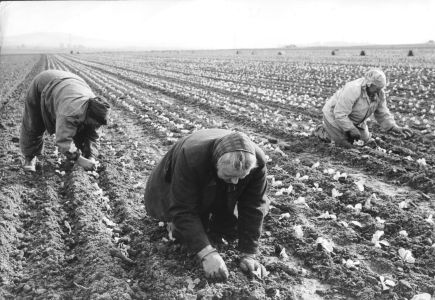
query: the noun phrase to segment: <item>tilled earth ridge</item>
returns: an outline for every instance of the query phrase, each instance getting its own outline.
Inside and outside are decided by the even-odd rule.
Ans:
[[[404,163],[402,156],[408,153],[409,146],[398,143],[399,139],[378,133],[386,147],[395,147],[398,157],[387,157],[369,148],[345,149],[321,143],[311,138],[280,134],[236,117],[166,95],[130,83],[148,98],[146,108],[121,96],[111,97],[110,83],[119,83],[111,72],[99,83],[94,70],[63,58],[59,60],[50,55],[45,63],[43,56],[14,92],[17,96],[2,112],[2,124],[10,124],[0,131],[2,143],[1,151],[5,163],[1,175],[0,250],[2,255],[0,296],[4,298],[69,299],[197,299],[406,299],[420,292],[434,293],[433,225],[429,217],[433,211],[432,192],[433,169],[419,170],[412,162]],[[167,230],[145,214],[142,199],[146,179],[155,164],[175,140],[187,133],[177,129],[173,121],[190,120],[191,130],[203,127],[235,128],[248,132],[270,158],[269,166],[270,194],[273,207],[266,219],[261,249],[262,261],[270,273],[265,279],[249,278],[239,270],[236,243],[232,241],[217,241],[216,245],[231,271],[229,281],[222,283],[209,281],[204,278],[200,267],[192,256],[180,245],[168,240]],[[46,137],[46,153],[41,157],[36,174],[26,174],[22,171],[18,142],[23,96],[30,81],[45,65],[70,70],[86,77],[90,85],[112,101],[114,111],[101,139],[101,167],[93,174],[68,164],[56,153],[52,137]],[[153,125],[162,119],[155,115],[165,110],[173,115],[159,124],[174,133],[169,137]],[[397,255],[400,248],[410,249],[417,262],[411,264]],[[381,239],[390,242],[375,248],[372,238],[377,230],[385,232]],[[332,253],[318,241],[319,236],[334,243]],[[396,285],[384,290],[385,279],[391,279]],[[431,149],[416,147],[414,152],[431,153]],[[350,175],[333,178],[337,171]],[[343,195],[331,195],[332,188]],[[362,180],[363,190],[354,183]],[[407,203],[408,208],[399,208],[402,202]]]

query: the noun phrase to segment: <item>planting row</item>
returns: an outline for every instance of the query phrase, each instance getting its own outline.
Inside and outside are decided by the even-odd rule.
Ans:
[[[269,157],[271,196],[274,200],[270,216],[265,225],[266,230],[261,251],[264,257],[264,263],[271,273],[265,283],[279,288],[271,282],[283,281],[283,274],[304,274],[304,270],[290,267],[289,255],[294,255],[304,261],[318,277],[331,283],[340,282],[347,278],[338,288],[343,292],[355,296],[361,296],[363,292],[375,297],[386,293],[409,297],[419,291],[432,292],[434,287],[433,276],[427,266],[433,265],[433,224],[431,210],[419,208],[412,204],[420,198],[419,194],[398,193],[391,197],[379,189],[375,189],[362,179],[349,176],[344,170],[332,168],[329,162],[319,162],[283,150],[261,137],[253,134],[252,138],[265,150]],[[169,245],[162,255],[169,255],[178,248]],[[82,74],[99,73],[94,69],[87,69],[80,66]],[[122,94],[111,96],[110,91],[105,93],[116,103]],[[179,278],[172,283],[181,291],[182,285]],[[387,271],[375,268],[380,263],[387,265]],[[224,245],[221,250],[230,249],[235,245]],[[104,83],[109,86],[113,85],[114,78]],[[133,112],[126,105],[126,111]],[[120,81],[118,89],[124,85]]]
[[[144,57],[137,55],[115,56],[85,55],[85,59],[91,61],[156,75],[196,82],[211,88],[218,88],[266,102],[271,101],[285,104],[292,107],[305,106],[316,108],[321,107],[325,100],[348,81],[361,77],[370,66],[364,66],[341,64],[308,63],[303,61],[251,61],[231,59],[168,59]],[[433,85],[435,78],[434,68],[402,66],[393,65],[389,66],[381,64],[371,65],[383,67],[390,81],[389,94],[399,99],[398,103],[393,106],[401,112],[433,119],[434,113],[432,99],[434,98]],[[419,107],[427,110],[422,111]]]
[[[264,132],[288,138],[300,136],[308,136],[315,124],[312,119],[302,115],[291,115],[290,111],[281,112],[277,110],[273,111],[260,104],[256,104],[233,97],[225,96],[217,91],[202,89],[196,86],[182,84],[178,82],[166,81],[156,77],[148,76],[133,71],[119,70],[108,67],[104,68],[88,63],[80,65],[90,67],[96,72],[98,71],[120,78],[124,81],[147,88],[151,88],[171,96],[185,104],[198,105],[215,114],[225,115],[243,124],[248,124]],[[383,165],[386,169],[381,168],[385,175],[401,178],[401,182],[418,182],[427,190],[431,190],[430,186],[433,179],[433,154],[435,150],[433,146],[433,133],[425,128],[421,132],[427,133],[414,136],[412,144],[392,135],[379,133],[374,125],[374,129],[378,134],[378,142],[379,146],[374,149],[364,147],[352,152],[354,156],[350,161],[361,161],[357,164],[363,164],[368,161],[363,158],[369,154],[374,160],[371,169],[375,170],[374,164]],[[419,173],[418,180],[414,179],[415,174],[411,175],[407,174],[410,170]],[[132,88],[126,88],[119,94],[127,94]],[[306,141],[307,148],[313,148],[311,141]],[[135,102],[140,105],[142,98],[135,98]],[[336,156],[339,158],[344,156]]]
[[[10,93],[16,89],[18,84],[22,82],[27,75],[40,58],[40,55],[4,55],[0,56],[0,107],[4,105],[9,99]]]

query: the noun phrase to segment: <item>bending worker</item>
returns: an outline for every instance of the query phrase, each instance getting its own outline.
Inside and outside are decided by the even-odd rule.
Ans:
[[[96,158],[98,154],[98,141],[99,137],[98,130],[101,125],[107,125],[107,121],[110,105],[105,99],[95,96],[91,89],[82,78],[72,73],[58,70],[46,70],[37,75],[33,80],[28,90],[26,97],[20,137],[20,147],[25,158],[24,169],[28,171],[35,171],[36,156],[41,154],[43,147],[43,135],[45,131],[56,136],[56,144],[60,152],[66,155],[67,159],[75,161],[86,170],[93,170],[96,166]]]
[[[231,233],[238,236],[238,248],[240,252],[240,267],[245,271],[254,272],[260,277],[266,274],[266,270],[257,260],[258,245],[264,217],[268,210],[269,202],[266,196],[267,181],[266,180],[267,171],[264,152],[244,134],[220,129],[203,129],[183,138],[174,145],[155,168],[148,179],[144,197],[147,213],[151,216],[167,222],[172,222],[174,237],[186,245],[198,258],[202,264],[206,277],[225,280],[229,276],[225,262],[210,242],[208,234],[214,234],[231,237]],[[237,217],[234,213],[237,205]]]
[[[384,131],[391,131],[402,135],[403,137],[408,138],[412,136],[412,132],[410,129],[398,126],[395,121],[387,106],[384,88],[386,85],[386,77],[383,71],[376,69],[370,69],[363,77],[350,82],[340,89],[330,98],[326,102],[323,108],[323,123],[316,128],[314,135],[325,141],[333,141],[338,144],[345,145],[353,144],[354,141],[360,140],[368,142],[371,138],[366,121],[373,113],[376,120]]]

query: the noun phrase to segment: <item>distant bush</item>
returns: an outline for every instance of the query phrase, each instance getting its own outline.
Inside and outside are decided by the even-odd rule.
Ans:
[[[283,51],[280,51],[276,54],[281,55],[285,54],[284,53]]]
[[[410,50],[409,49],[407,57],[408,56],[414,56],[413,50]]]
[[[71,49],[70,54],[74,54],[73,49],[72,51]]]
[[[361,50],[360,55],[361,56],[366,56],[366,54],[364,50]]]
[[[334,55],[336,54],[334,49],[331,53],[331,55],[335,56]]]

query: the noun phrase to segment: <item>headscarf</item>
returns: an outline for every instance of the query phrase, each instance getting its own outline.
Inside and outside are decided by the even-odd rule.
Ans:
[[[213,152],[216,163],[220,157],[224,154],[229,152],[242,151],[250,153],[255,155],[255,148],[253,143],[246,134],[239,132],[234,132],[223,137],[218,141]]]
[[[387,85],[386,78],[386,77],[383,71],[382,70],[373,68],[366,72],[364,76],[366,86],[367,85],[375,84],[377,87],[383,88]]]
[[[101,97],[97,97],[89,99],[88,110],[88,112],[89,116],[96,120],[102,125],[107,125],[107,121],[110,108],[110,105],[107,100]]]

